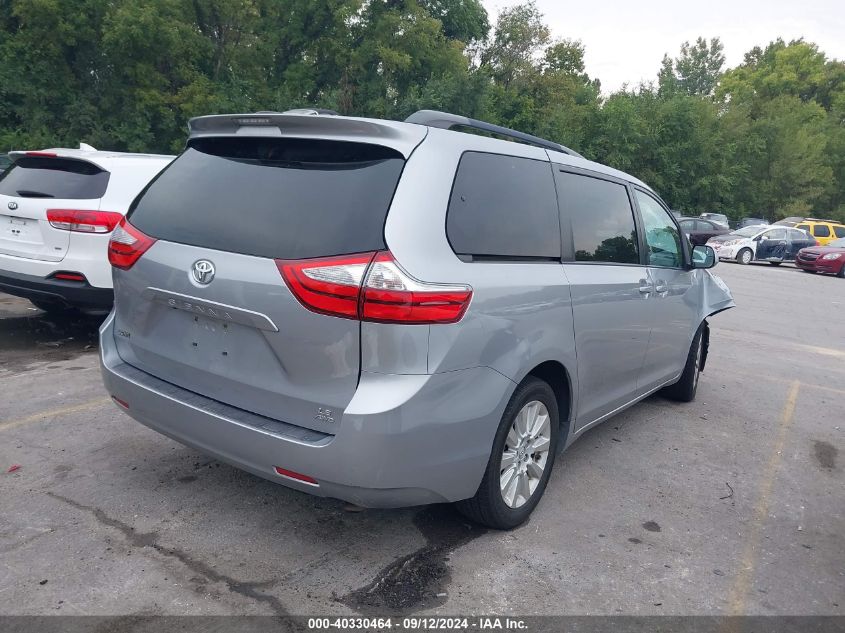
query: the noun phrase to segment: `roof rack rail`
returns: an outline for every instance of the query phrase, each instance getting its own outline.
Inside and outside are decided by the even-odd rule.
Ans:
[[[565,146],[539,137],[471,118],[444,112],[431,110],[420,110],[408,117],[405,122],[412,123],[445,129],[451,129],[455,127],[465,127],[494,134],[522,142],[530,145],[561,152],[578,157],[583,158],[581,154]]]

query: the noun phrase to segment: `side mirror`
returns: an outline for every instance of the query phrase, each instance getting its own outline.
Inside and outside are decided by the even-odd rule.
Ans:
[[[705,245],[695,245],[692,250],[692,268],[699,269],[709,269],[714,267],[717,262],[715,252],[712,247]]]

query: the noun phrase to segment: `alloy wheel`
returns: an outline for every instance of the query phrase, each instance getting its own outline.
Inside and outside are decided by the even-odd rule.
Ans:
[[[518,508],[528,502],[541,481],[548,461],[551,442],[551,419],[547,408],[541,401],[533,400],[525,405],[515,416],[506,440],[500,464],[500,490],[505,504],[511,508]]]

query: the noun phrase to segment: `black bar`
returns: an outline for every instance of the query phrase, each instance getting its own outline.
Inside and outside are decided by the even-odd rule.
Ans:
[[[429,110],[420,110],[407,118],[406,122],[413,123],[446,129],[451,129],[458,126],[467,127],[510,138],[535,146],[562,152],[571,155],[584,158],[580,154],[560,144],[535,136],[486,122],[444,112]]]

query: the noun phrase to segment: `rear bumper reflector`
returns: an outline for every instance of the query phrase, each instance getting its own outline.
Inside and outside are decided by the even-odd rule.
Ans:
[[[54,274],[53,273],[52,278],[55,279],[67,281],[71,281],[86,282],[85,276],[79,273],[65,272],[58,272]]]
[[[311,477],[289,470],[276,466],[273,468],[278,475],[303,483],[314,486],[319,486],[318,482]]]
[[[119,406],[127,410],[129,410],[129,404],[125,401],[113,395],[111,397],[114,402]]]

